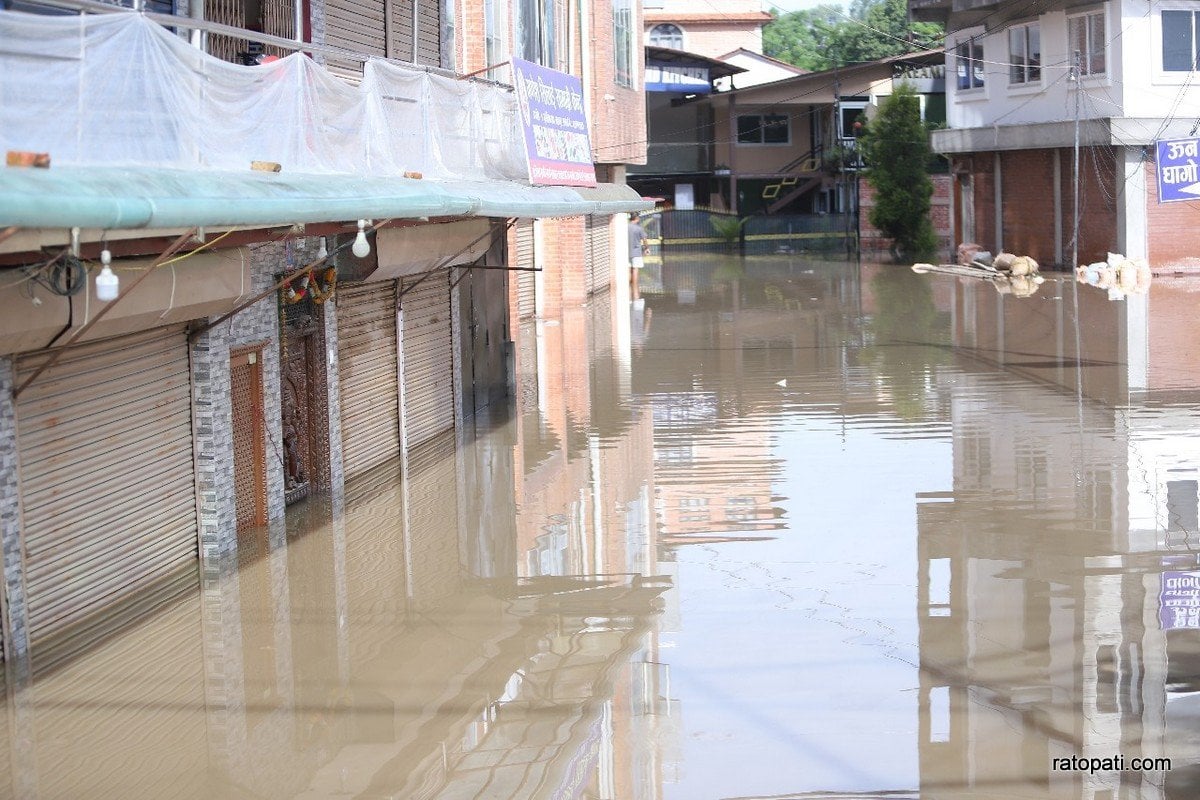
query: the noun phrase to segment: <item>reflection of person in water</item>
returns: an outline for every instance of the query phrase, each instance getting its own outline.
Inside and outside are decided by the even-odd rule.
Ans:
[[[640,300],[631,304],[631,343],[640,351],[648,338],[651,325],[652,309],[646,306],[644,300]]]
[[[628,228],[628,242],[631,271],[630,283],[631,287],[631,299],[637,300],[639,296],[638,283],[639,272],[644,267],[644,256],[648,248],[645,231],[641,226],[637,213],[631,213]]]

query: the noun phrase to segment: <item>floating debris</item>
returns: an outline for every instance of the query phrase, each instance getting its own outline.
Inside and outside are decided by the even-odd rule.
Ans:
[[[1132,294],[1142,295],[1148,292],[1153,277],[1149,266],[1145,259],[1130,259],[1121,254],[1109,252],[1106,261],[1078,266],[1075,271],[1077,281],[1107,291],[1109,301],[1119,301]]]
[[[1009,294],[1020,298],[1033,296],[1045,279],[1040,275],[1038,262],[1031,257],[1001,252],[994,256],[988,251],[959,247],[960,259],[969,258],[968,263],[935,265],[926,263],[917,263],[912,266],[913,271],[920,274],[933,273],[946,274],[989,281],[999,294]]]

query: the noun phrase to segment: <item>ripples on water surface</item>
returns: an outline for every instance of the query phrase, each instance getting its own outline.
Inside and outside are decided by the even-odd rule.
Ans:
[[[742,263],[699,256],[649,270],[647,299],[626,315],[605,297],[553,324],[523,325],[518,336],[518,391],[510,404],[413,458],[405,476],[392,464],[348,487],[344,514],[314,503],[291,512],[286,524],[244,536],[237,562],[202,577],[200,589],[76,657],[40,668],[31,687],[10,671],[4,726],[9,794],[38,797],[740,798],[762,797],[1185,798],[1200,797],[1200,601],[1190,579],[1200,571],[1197,289],[1187,279],[1159,280],[1147,301],[1113,302],[1053,279],[1032,299],[1005,297],[965,279],[915,276],[903,269],[765,258]],[[1053,758],[1170,757],[1171,771],[1054,771]]]

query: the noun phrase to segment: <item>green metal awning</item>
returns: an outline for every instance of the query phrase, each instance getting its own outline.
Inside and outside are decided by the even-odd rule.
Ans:
[[[628,186],[606,183],[594,188],[536,187],[505,181],[445,181],[335,174],[193,171],[146,167],[69,167],[0,169],[0,227],[49,228],[149,229],[200,226],[248,226],[332,222],[356,219],[389,219],[437,217],[545,218],[593,214],[600,215],[649,210],[653,205]]]

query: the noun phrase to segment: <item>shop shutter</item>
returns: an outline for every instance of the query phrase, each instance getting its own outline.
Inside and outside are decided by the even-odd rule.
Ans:
[[[611,216],[587,216],[585,240],[587,269],[587,286],[589,294],[606,291],[611,287],[613,257],[611,245],[610,222]]]
[[[414,47],[414,10],[416,0],[387,0],[387,54],[389,58],[410,62],[414,61],[415,54]]]
[[[419,283],[414,279],[405,282],[415,287],[405,291],[401,298],[404,421],[407,445],[411,450],[443,430],[453,427],[454,421],[452,342],[450,311],[450,292],[446,273],[440,272],[429,276]]]
[[[361,0],[329,0],[325,5],[325,45],[350,52],[383,57],[388,54],[384,7],[380,4],[365,2]],[[363,68],[362,61],[329,58],[326,65],[330,71],[356,80],[361,79]]]
[[[441,67],[441,0],[415,0],[418,9],[417,16],[417,42],[415,63],[437,67]]]
[[[337,305],[340,396],[344,472],[347,479],[398,456],[400,451],[399,425],[396,296],[396,281],[339,288]]]
[[[16,405],[30,638],[34,650],[49,637],[88,628],[106,610],[126,606],[132,598],[189,574],[194,585],[197,556],[197,518],[192,429],[191,381],[187,337],[183,326],[171,326],[71,348],[19,396]],[[18,357],[18,382],[25,379],[49,356],[45,351]]]
[[[534,225],[532,220],[524,220],[515,225],[516,245],[515,266],[527,270],[531,269],[535,266],[534,243]],[[519,271],[517,275],[518,301],[518,316],[522,319],[534,316],[536,312],[536,273],[529,271]]]

